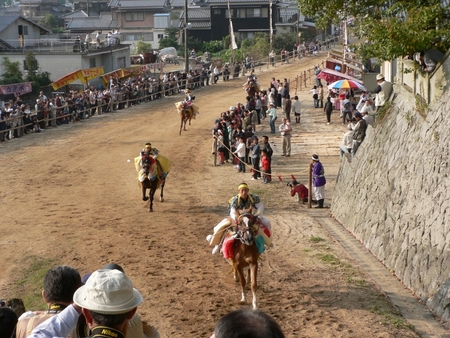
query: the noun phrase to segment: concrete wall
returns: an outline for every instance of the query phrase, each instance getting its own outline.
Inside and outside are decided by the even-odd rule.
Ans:
[[[346,160],[342,160],[331,208],[332,215],[350,231],[411,290],[424,301],[443,319],[450,322],[449,304],[450,266],[450,122],[448,115],[450,109],[449,90],[429,107],[417,100],[412,93],[401,86],[395,86],[397,96],[387,117],[375,129],[369,127],[367,136],[351,164]]]

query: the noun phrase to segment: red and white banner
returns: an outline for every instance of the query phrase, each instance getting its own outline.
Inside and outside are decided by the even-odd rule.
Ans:
[[[1,85],[0,88],[0,93],[6,95],[14,94],[16,97],[27,93],[32,92],[32,84],[29,82],[25,83],[13,84],[5,85]]]

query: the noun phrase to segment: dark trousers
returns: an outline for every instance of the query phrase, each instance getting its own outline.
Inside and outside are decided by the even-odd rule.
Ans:
[[[253,178],[255,178],[256,179],[261,177],[260,168],[259,166],[260,162],[260,158],[258,157],[252,157],[253,174]]]

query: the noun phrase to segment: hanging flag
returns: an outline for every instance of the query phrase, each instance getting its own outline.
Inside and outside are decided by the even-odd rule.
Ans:
[[[238,49],[238,47],[236,43],[235,38],[233,27],[233,25],[230,17],[230,29],[231,41],[231,45],[233,50]]]

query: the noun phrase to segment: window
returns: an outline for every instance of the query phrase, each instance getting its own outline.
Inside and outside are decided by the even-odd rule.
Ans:
[[[221,9],[214,9],[213,12],[214,15],[221,15],[222,13]]]
[[[96,67],[96,59],[94,58],[90,58],[89,60],[90,68],[92,68]]]
[[[142,12],[138,12],[134,13],[125,13],[125,21],[129,22],[132,21],[144,21],[144,13]]]
[[[164,34],[157,34],[157,39],[160,40],[164,38]]]
[[[257,18],[261,17],[261,12],[260,8],[249,8],[251,9],[246,9],[246,17],[249,18]]]

